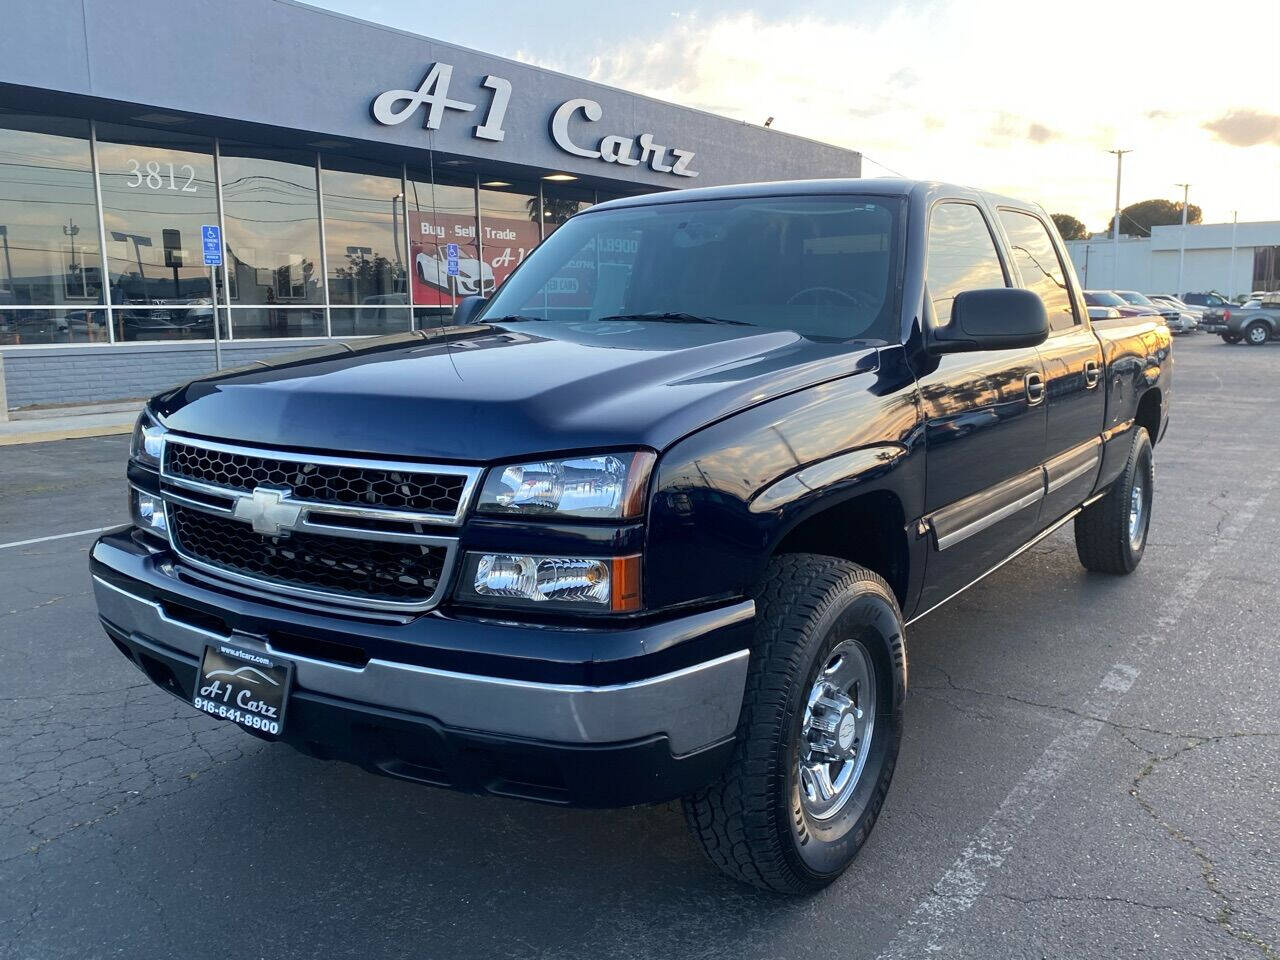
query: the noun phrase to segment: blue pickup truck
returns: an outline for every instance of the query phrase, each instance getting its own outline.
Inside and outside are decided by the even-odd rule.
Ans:
[[[1139,316],[1092,326],[1062,241],[1039,206],[942,183],[892,180],[832,180],[699,189],[610,201],[569,219],[488,299],[464,299],[449,323],[415,333],[356,341],[202,378],[152,397],[138,423],[127,468],[133,523],[97,541],[90,560],[101,624],[118,650],[164,690],[256,736],[415,782],[555,804],[610,806],[681,798],[693,835],[726,873],[761,887],[798,894],[831,883],[855,857],[882,808],[902,742],[910,625],[1063,525],[1072,522],[1080,561],[1090,570],[1126,575],[1144,556],[1154,491],[1153,448],[1166,428],[1171,392],[1171,338],[1164,325]]]

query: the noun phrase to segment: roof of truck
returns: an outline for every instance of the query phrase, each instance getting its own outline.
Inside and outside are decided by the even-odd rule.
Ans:
[[[1039,208],[1034,203],[974,188],[934,181],[902,178],[834,178],[830,179],[757,182],[709,187],[696,187],[665,192],[650,193],[610,200],[590,208],[585,213],[603,209],[677,203],[699,200],[734,199],[780,196],[802,196],[843,194],[902,197],[908,195],[920,187],[945,193],[951,189],[960,194],[980,194],[992,205],[1008,205]]]

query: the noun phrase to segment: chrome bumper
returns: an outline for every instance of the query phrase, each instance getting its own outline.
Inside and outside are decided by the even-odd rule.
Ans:
[[[667,735],[672,753],[680,756],[729,738],[736,728],[744,691],[749,652],[745,649],[667,674],[631,683],[599,687],[531,682],[448,671],[376,659],[359,668],[284,653],[255,638],[237,635],[236,641],[294,662],[297,687],[373,706],[429,716],[450,727],[565,744],[617,743],[659,734]],[[94,576],[94,590],[100,615],[118,629],[195,658],[201,657],[206,644],[228,637],[169,618],[159,605]]]

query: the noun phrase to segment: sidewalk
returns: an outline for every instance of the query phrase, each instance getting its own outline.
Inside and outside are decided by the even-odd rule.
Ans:
[[[9,421],[0,421],[0,446],[46,442],[76,438],[126,434],[131,431],[143,402],[139,400],[80,406],[63,406],[32,410],[10,411]]]

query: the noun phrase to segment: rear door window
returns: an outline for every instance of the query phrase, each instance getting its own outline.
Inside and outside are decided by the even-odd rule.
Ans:
[[[1066,272],[1046,226],[1042,220],[1023,211],[1001,208],[999,216],[1009,241],[1024,287],[1038,294],[1044,303],[1048,317],[1051,331],[1056,332],[1073,329],[1079,322],[1066,279]]]

